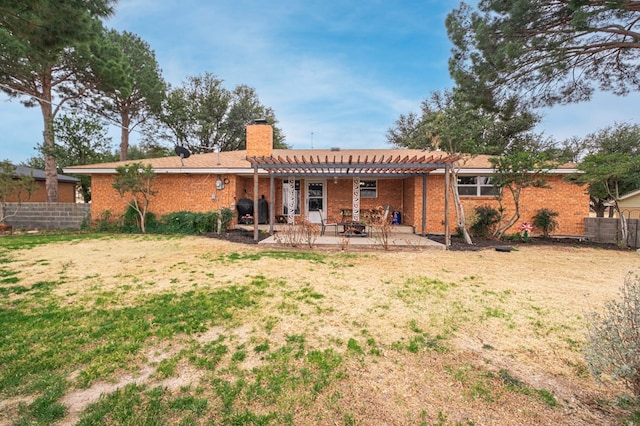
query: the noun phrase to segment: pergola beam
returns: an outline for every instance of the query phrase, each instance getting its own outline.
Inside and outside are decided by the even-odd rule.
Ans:
[[[344,178],[352,178],[356,183],[362,178],[403,178],[415,176],[423,176],[423,214],[422,233],[426,233],[426,178],[429,173],[437,169],[445,169],[445,198],[448,198],[449,174],[453,163],[459,160],[459,156],[451,156],[444,153],[436,158],[433,154],[420,156],[416,155],[411,156],[391,155],[386,158],[383,154],[378,157],[374,155],[370,160],[369,155],[360,156],[346,155],[324,155],[324,159],[317,155],[301,156],[296,155],[288,156],[258,156],[246,157],[254,169],[254,215],[257,219],[258,170],[259,168],[270,175],[272,189],[274,177],[303,178],[331,177]],[[449,239],[448,204],[445,204],[445,221],[446,247],[450,244]],[[254,239],[258,239],[258,229],[256,220],[254,220]],[[359,210],[359,200],[354,200],[354,214]],[[272,227],[274,219],[270,213],[270,222]],[[274,201],[274,194],[270,193],[272,205]]]

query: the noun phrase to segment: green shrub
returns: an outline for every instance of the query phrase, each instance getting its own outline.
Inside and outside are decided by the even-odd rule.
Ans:
[[[224,209],[220,211],[197,213],[185,211],[172,213],[163,216],[161,221],[160,232],[166,233],[189,234],[200,234],[218,231],[218,221],[220,218],[221,228],[221,232],[225,231],[230,225],[234,213],[229,209]]]
[[[229,209],[222,209],[224,210],[201,213],[184,211],[167,214],[162,216],[158,222],[154,213],[148,212],[145,217],[146,231],[150,233],[175,234],[199,234],[218,231],[218,218],[221,222],[221,233],[229,228],[234,213]],[[118,232],[135,233],[140,232],[139,215],[130,205],[124,215],[119,218],[119,220],[114,220],[110,211],[106,211],[101,215],[96,224],[96,231],[101,232]]]
[[[122,221],[119,227],[116,226],[118,231],[129,233],[137,233],[141,232],[140,220],[140,216],[139,214],[132,205],[128,205],[126,212],[122,217]],[[151,212],[147,212],[145,215],[145,227],[147,232],[156,232],[159,225],[157,220],[155,214]]]
[[[493,231],[500,218],[499,212],[491,206],[486,205],[484,206],[475,206],[475,220],[470,228],[471,234],[477,237],[488,237]]]
[[[119,225],[113,220],[112,214],[110,210],[106,210],[101,213],[95,224],[95,232],[113,232],[119,229]]]
[[[627,388],[632,391],[636,399],[640,397],[640,278],[636,275],[628,274],[621,290],[622,300],[618,301],[614,300],[606,302],[603,314],[592,313],[589,317],[588,339],[584,354],[590,370],[596,377],[606,374],[615,380],[622,380]]]
[[[538,229],[542,230],[544,238],[548,238],[550,232],[553,232],[558,226],[558,222],[553,218],[558,217],[559,213],[546,208],[542,208],[534,215],[533,220],[533,225]]]

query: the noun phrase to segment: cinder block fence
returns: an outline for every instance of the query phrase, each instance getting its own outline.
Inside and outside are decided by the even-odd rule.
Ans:
[[[83,223],[88,223],[90,219],[91,204],[81,203],[23,203],[19,205],[18,203],[7,203],[6,215],[11,216],[6,219],[5,223],[11,226],[15,229],[80,229]],[[17,215],[13,215],[17,211]]]
[[[636,248],[640,247],[640,219],[627,219],[628,236],[626,242],[621,242],[620,222],[619,218],[591,218],[585,218],[585,236],[593,241],[601,243],[624,243],[630,247]]]

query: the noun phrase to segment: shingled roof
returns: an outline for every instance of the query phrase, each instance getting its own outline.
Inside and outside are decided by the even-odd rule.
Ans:
[[[331,150],[315,149],[307,150],[285,149],[274,149],[271,156],[261,157],[247,157],[247,150],[227,151],[217,153],[193,154],[186,159],[175,156],[74,166],[64,168],[64,173],[83,174],[114,174],[116,167],[138,162],[144,165],[150,165],[156,173],[184,173],[191,174],[216,173],[253,174],[253,165],[258,165],[260,174],[270,172],[285,175],[296,171],[300,174],[312,174],[315,168],[316,173],[336,175],[349,170],[349,176],[356,172],[363,175],[394,171],[395,174],[405,174],[433,172],[442,174],[445,162],[456,161],[455,166],[460,168],[463,172],[490,173],[492,166],[487,155],[452,157],[441,151],[427,151],[407,149],[367,149]],[[575,165],[568,164],[558,167],[557,172],[569,172],[575,170]]]

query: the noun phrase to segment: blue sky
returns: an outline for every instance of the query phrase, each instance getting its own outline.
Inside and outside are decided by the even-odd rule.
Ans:
[[[113,29],[133,32],[149,43],[156,55],[166,81],[177,87],[188,77],[210,72],[223,79],[228,90],[242,83],[255,88],[262,103],[274,109],[287,141],[293,148],[387,148],[386,133],[400,115],[419,110],[420,102],[433,91],[452,87],[447,68],[450,47],[444,23],[445,16],[460,2],[444,0],[367,0],[359,2],[348,0],[283,0],[267,3],[248,0],[185,0],[181,2],[148,0],[120,0],[116,7],[116,13],[106,24]],[[558,140],[574,136],[583,136],[618,121],[637,122],[640,94],[622,98],[600,93],[591,102],[557,107],[543,111],[544,119],[537,129]],[[18,163],[36,154],[35,147],[42,139],[42,119],[38,108],[27,109],[16,99],[10,101],[3,93],[0,97],[0,158]],[[118,131],[112,131],[114,147],[119,143]]]

